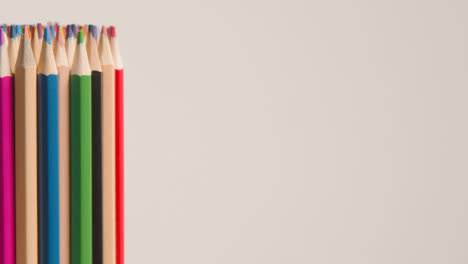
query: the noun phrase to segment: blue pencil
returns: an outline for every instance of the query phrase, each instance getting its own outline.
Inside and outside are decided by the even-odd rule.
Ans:
[[[60,245],[59,213],[59,158],[58,154],[59,150],[58,127],[58,75],[53,53],[50,29],[46,26],[44,34],[44,39],[41,53],[38,65],[37,78],[37,115],[38,161],[38,234],[39,246],[38,250],[39,264],[59,264],[60,255],[59,250]]]

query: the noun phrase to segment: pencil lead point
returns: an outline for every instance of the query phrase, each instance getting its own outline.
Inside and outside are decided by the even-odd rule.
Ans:
[[[82,44],[84,41],[84,34],[82,29],[80,29],[78,33],[77,42],[77,44]]]
[[[44,35],[44,39],[50,46],[51,44],[51,36],[49,27],[46,27],[45,30]]]
[[[16,25],[16,35],[20,37],[21,37],[22,33],[22,29],[23,29],[21,25]]]
[[[98,26],[93,25],[89,25],[89,29],[88,27],[89,33],[90,31],[92,35],[96,41],[98,40],[97,27]]]
[[[107,28],[104,26],[102,26],[101,33],[101,35],[106,36],[107,36]]]
[[[73,35],[72,29],[71,25],[67,25],[66,36],[67,39],[71,38]]]
[[[76,24],[72,24],[71,26],[72,32],[76,38],[77,35],[77,29]]]
[[[115,38],[116,36],[116,31],[115,26],[110,26],[110,36],[111,38]]]
[[[5,38],[4,29],[2,26],[0,29],[0,46],[3,46],[5,43]]]
[[[43,37],[43,31],[44,29],[41,23],[38,23],[37,26],[37,31],[39,39],[42,39]]]
[[[54,39],[55,41],[56,37],[55,29],[54,25],[51,24],[50,27],[50,31],[52,39]]]
[[[9,37],[12,39],[16,37],[16,28],[13,24],[10,28],[10,33]]]

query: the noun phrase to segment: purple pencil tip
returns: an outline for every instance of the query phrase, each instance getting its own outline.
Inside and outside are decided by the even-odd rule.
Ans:
[[[91,33],[93,37],[97,42],[98,38],[97,26],[93,25],[89,25],[88,28],[89,33]]]
[[[72,27],[71,25],[67,25],[67,27],[66,38],[68,39],[72,37],[74,33],[72,31]]]
[[[42,39],[43,38],[44,28],[42,24],[40,23],[38,23],[37,26],[37,31],[39,39]]]
[[[3,46],[5,43],[5,39],[4,28],[2,27],[0,27],[0,46]]]

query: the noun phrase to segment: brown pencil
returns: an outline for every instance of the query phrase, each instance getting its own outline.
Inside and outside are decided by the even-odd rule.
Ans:
[[[103,204],[103,264],[116,264],[116,173],[116,159],[115,152],[116,148],[115,111],[115,69],[110,46],[108,39],[106,27],[102,27],[99,45],[99,54],[102,67],[102,152]]]
[[[60,264],[70,264],[70,159],[70,140],[69,136],[70,130],[70,101],[69,103],[70,92],[69,81],[70,69],[65,48],[65,40],[62,30],[58,30],[56,44],[54,48],[54,52],[58,73],[58,85],[59,107],[59,175],[60,216]]]
[[[15,154],[16,184],[16,250],[17,264],[38,264],[38,235],[37,186],[37,142],[36,77],[36,66],[27,29],[26,29],[21,40],[16,66],[15,83]]]

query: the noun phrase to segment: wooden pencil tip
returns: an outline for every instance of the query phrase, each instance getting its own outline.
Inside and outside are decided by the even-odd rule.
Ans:
[[[56,41],[58,42],[55,42],[62,46],[64,45],[64,39],[63,32],[59,29],[56,34]]]
[[[108,29],[104,26],[102,26],[101,33],[102,36],[107,36],[107,33]]]
[[[26,37],[30,38],[30,31],[29,26],[25,26],[24,28],[23,26],[23,33],[25,36]]]

